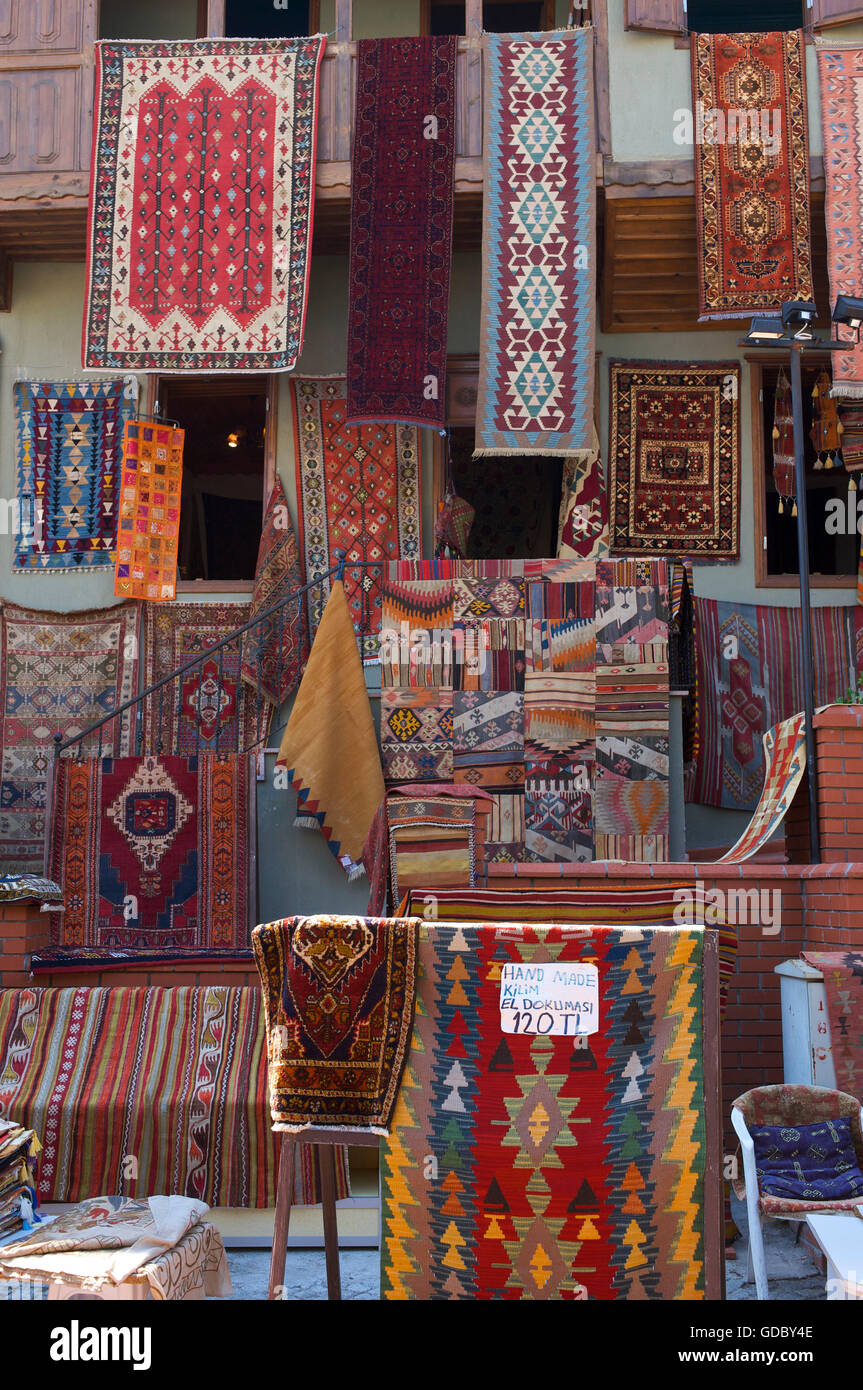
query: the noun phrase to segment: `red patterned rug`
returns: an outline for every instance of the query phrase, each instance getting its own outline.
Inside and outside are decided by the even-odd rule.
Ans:
[[[64,890],[65,911],[56,918],[55,945],[110,948],[215,948],[248,945],[253,909],[254,782],[248,757],[203,754],[199,757],[126,757],[61,761],[55,786],[51,862],[52,874]]]
[[[235,640],[178,679],[171,681],[143,701],[143,751],[190,755],[200,752],[243,752],[252,748],[265,737],[271,706],[257,700],[257,692],[241,675],[241,639]],[[142,634],[145,689],[229,636],[250,619],[250,605],[243,603],[184,603],[144,604]]]
[[[859,951],[806,951],[802,953],[805,961],[823,972],[830,1028],[830,1041],[836,1076],[836,1088],[858,1098],[863,1094],[863,954]]]
[[[455,37],[416,37],[358,41],[356,107],[351,176],[351,230],[348,347],[347,351],[348,417],[352,423],[377,420],[444,426],[446,351],[452,233],[455,132]]]
[[[825,46],[816,48],[821,93],[821,117],[824,149],[825,213],[827,232],[827,253],[831,303],[841,293],[858,293],[863,279],[863,238],[856,196],[849,196],[849,190],[857,190],[863,168],[863,114],[859,96],[863,77],[863,47]],[[837,337],[850,343],[849,351],[832,354],[833,389],[840,398],[858,399],[863,396],[863,342],[855,343],[855,331],[838,323],[834,328]]]
[[[379,645],[382,569],[351,567],[351,561],[385,561],[419,558],[421,545],[420,455],[418,430],[412,425],[376,423],[348,426],[344,377],[291,378],[300,519],[300,542],[308,583],[337,563],[337,550],[346,552],[345,591],[363,658],[376,661]],[[330,591],[329,580],[308,592],[310,635],[314,638]]]
[[[616,552],[653,553],[666,551],[734,560],[739,552],[740,443],[739,438],[740,366],[735,361],[701,364],[614,361],[610,362],[609,489],[611,512],[611,544]]]
[[[284,605],[274,614],[244,636],[242,646],[242,678],[255,690],[258,700],[261,696],[277,708],[296,688],[309,651],[304,596]],[[259,549],[249,621],[253,621],[268,609],[302,586],[303,580],[298,547],[282,482],[277,474],[268,503]]]
[[[298,1131],[310,1125],[387,1129],[395,1101],[409,1042],[413,1015],[418,922],[331,916],[288,918],[255,928],[252,941],[262,982],[268,1044],[270,1104],[274,1126]]]
[[[699,280],[700,320],[737,319],[760,313],[778,313],[783,301],[813,299],[810,236],[805,49],[802,32],[695,34],[691,42]]]
[[[312,229],[318,73],[326,38],[219,39],[173,42],[101,42],[96,45],[94,164],[91,179],[88,246],[89,270],[83,334],[84,366],[135,370],[248,371],[292,370],[303,339]]]

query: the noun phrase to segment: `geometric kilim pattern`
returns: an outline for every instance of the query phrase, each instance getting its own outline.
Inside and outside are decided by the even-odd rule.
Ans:
[[[171,601],[175,598],[179,541],[184,431],[171,425],[128,420],[124,430],[122,475],[117,542],[114,593],[120,597]]]
[[[16,382],[13,387],[16,445],[19,539],[12,557],[14,572],[71,570],[111,564],[115,541],[123,424],[132,417],[138,394],[137,379],[128,377],[107,381]]]
[[[493,925],[438,923],[420,925],[418,982],[413,1035],[391,1126],[382,1151],[381,1296],[386,1300],[552,1300],[601,1299],[702,1300],[705,1296],[705,1083],[702,1035],[702,932],[699,928]],[[506,964],[591,962],[599,968],[600,1031],[580,1038],[502,1033],[499,1008],[501,968]]]
[[[378,655],[382,578],[386,561],[418,558],[421,551],[420,518],[420,457],[418,429],[412,425],[375,422],[347,426],[346,385],[344,377],[292,378],[291,395],[294,416],[300,543],[309,584],[332,567],[343,550],[347,564],[343,582],[363,659],[375,661]],[[329,578],[308,593],[310,636],[314,638],[330,591]],[[351,562],[381,561],[381,566],[352,567]]]
[[[67,740],[133,697],[138,687],[138,606],[131,602],[101,609],[66,613],[33,610],[6,603],[0,610],[0,870],[42,871],[47,790],[55,734]],[[99,739],[88,740],[81,750],[85,757],[100,748],[103,754],[124,754],[130,750],[132,725],[128,711],[103,725]]]
[[[748,859],[770,839],[786,815],[806,769],[805,714],[799,713],[765,733],[763,741],[765,768],[764,785],[752,819],[741,837],[719,862],[738,862]]]
[[[777,313],[786,300],[812,300],[805,46],[802,31],[695,35],[691,49],[695,153],[696,203],[699,244],[700,320],[741,318],[749,314]]]
[[[736,558],[739,548],[738,498],[740,482],[739,418],[739,364],[731,362],[701,365],[617,361],[610,363],[610,452],[611,543],[616,551],[656,553],[664,551],[726,559]]]
[[[485,183],[480,368],[475,455],[593,454],[594,212],[592,38],[586,28],[552,33],[484,36]]]
[[[827,255],[831,297],[844,293],[844,285],[863,283],[863,235],[857,201],[863,158],[863,47],[819,46],[817,52],[821,99],[821,119],[824,150],[825,196],[825,216],[827,228]],[[833,387],[838,397],[858,402],[863,393],[863,343],[857,342],[855,332],[846,326],[836,324],[836,337],[849,342],[849,349],[833,356]]]
[[[88,238],[89,271],[84,319],[84,366],[128,370],[264,371],[293,369],[302,344],[310,257],[318,72],[326,41],[325,37],[288,39],[211,39],[175,42],[103,42],[96,45],[95,137]]]

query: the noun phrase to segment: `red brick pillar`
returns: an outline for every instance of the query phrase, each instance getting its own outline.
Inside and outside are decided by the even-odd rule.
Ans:
[[[863,705],[833,705],[814,716],[818,776],[818,802],[822,860],[825,864],[863,862]],[[793,809],[795,816],[807,810],[798,793]]]
[[[32,983],[29,972],[29,957],[32,952],[48,948],[50,941],[50,919],[48,913],[41,913],[39,901],[31,899],[0,903],[0,988],[20,987]]]

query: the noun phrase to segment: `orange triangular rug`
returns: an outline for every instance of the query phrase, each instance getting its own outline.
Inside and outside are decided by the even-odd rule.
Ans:
[[[276,765],[285,767],[299,800],[296,825],[320,828],[351,882],[365,872],[360,861],[363,844],[385,791],[380,755],[363,670],[343,584],[337,580],[332,587],[279,751]]]

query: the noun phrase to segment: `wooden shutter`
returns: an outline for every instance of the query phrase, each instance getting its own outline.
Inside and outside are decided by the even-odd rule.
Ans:
[[[807,26],[817,30],[857,20],[863,19],[863,4],[858,0],[806,0],[804,10]]]
[[[89,168],[93,86],[93,44],[96,22],[96,0],[0,0],[0,171],[4,176],[65,173]]]
[[[625,0],[625,28],[643,30],[654,32],[682,34],[687,32],[685,0]]]

